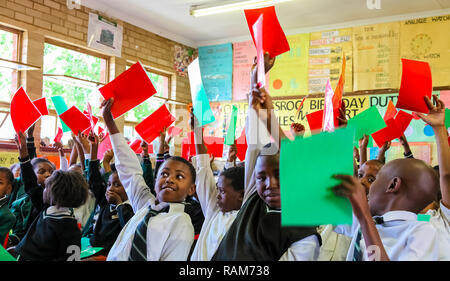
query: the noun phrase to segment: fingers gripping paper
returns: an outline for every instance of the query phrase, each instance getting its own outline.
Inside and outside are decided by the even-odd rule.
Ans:
[[[335,195],[331,189],[340,182],[330,176],[337,174],[353,175],[353,147],[352,142],[354,133],[352,128],[337,129],[332,133],[325,132],[306,138],[297,138],[293,141],[284,138],[281,143],[280,162],[280,184],[281,190],[282,226],[312,226],[326,224],[352,224],[352,208],[348,199]]]

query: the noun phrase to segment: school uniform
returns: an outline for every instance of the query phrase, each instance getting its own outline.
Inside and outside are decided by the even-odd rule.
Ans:
[[[254,109],[249,108],[245,126],[248,146],[245,164],[245,190],[243,204],[236,217],[211,260],[216,261],[289,261],[316,260],[319,254],[320,242],[320,236],[314,227],[281,227],[281,210],[269,208],[259,196],[256,190],[256,180],[254,172],[257,157],[264,145],[270,142],[270,137],[264,125],[259,119]],[[273,113],[271,118],[277,118]]]
[[[99,160],[90,160],[88,169],[89,179],[89,186],[96,199],[96,201],[100,209],[96,220],[92,227],[93,235],[90,236],[90,244],[94,247],[103,247],[107,253],[108,252],[116,240],[120,232],[127,222],[133,217],[134,213],[128,200],[118,205],[108,203],[105,194],[107,187],[100,173],[99,164]]]
[[[440,255],[439,260],[443,260],[450,261],[450,209],[443,205],[441,200],[440,204],[440,208],[437,210],[429,210],[426,214],[430,216],[430,222],[434,227],[437,231],[440,239],[439,241],[440,249]]]
[[[108,255],[107,260],[128,260],[132,255],[132,248],[134,244],[136,231],[142,223],[146,223],[146,232],[141,235],[145,242],[145,248],[146,252],[144,256],[145,260],[172,260],[181,261],[187,259],[192,244],[194,239],[194,229],[189,215],[184,212],[185,205],[181,203],[173,203],[161,202],[156,205],[156,199],[147,185],[142,175],[142,170],[138,159],[135,154],[129,147],[121,133],[117,133],[110,136],[115,156],[115,165],[121,181],[127,193],[135,214],[128,222],[122,230]],[[158,213],[145,220],[151,212],[156,212]]]
[[[205,219],[190,260],[195,261],[209,261],[216,251],[222,239],[225,235],[238,213],[238,210],[224,213],[221,211],[217,204],[217,199],[218,191],[216,187],[216,182],[209,163],[209,154],[203,154],[195,156],[197,165],[196,170],[197,174],[196,181],[196,191]]]
[[[38,218],[33,222],[25,236],[16,247],[16,251],[19,255],[19,260],[32,261],[50,261],[55,260],[62,261],[66,261],[74,253],[68,250],[70,246],[76,246],[81,248],[81,233],[77,226],[77,222],[72,209],[63,207],[59,208],[52,206],[41,212]]]
[[[440,247],[444,247],[448,249],[447,246],[441,243],[442,238],[439,232],[431,222],[417,221],[417,214],[407,211],[389,211],[382,216],[375,218],[377,229],[386,252],[390,260],[395,261],[432,261],[439,260],[441,255]],[[334,232],[352,237],[346,260],[351,261],[369,260],[363,235],[361,234],[360,225],[355,216],[353,216],[353,225],[337,225]]]
[[[14,215],[11,212],[8,207],[8,198],[6,195],[2,198],[0,198],[0,247],[1,247],[7,235],[14,226],[15,224],[16,219]]]
[[[319,255],[318,261],[345,261],[350,244],[351,238],[347,236],[339,234],[333,231],[334,227],[333,225],[322,225],[318,227],[318,231],[321,236],[322,244]]]

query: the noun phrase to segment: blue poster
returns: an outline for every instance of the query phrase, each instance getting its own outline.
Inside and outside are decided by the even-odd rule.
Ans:
[[[203,85],[207,96],[210,102],[219,101],[228,101],[232,100],[232,75],[233,67],[232,63],[233,58],[232,45],[230,42],[225,44],[199,47],[199,62]]]

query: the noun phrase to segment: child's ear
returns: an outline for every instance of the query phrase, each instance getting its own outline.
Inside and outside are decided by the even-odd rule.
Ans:
[[[237,198],[241,201],[243,201],[244,194],[244,190],[241,190],[239,193],[239,198]]]
[[[195,194],[196,190],[196,186],[197,185],[193,184],[189,187],[188,191],[188,195],[191,196],[193,196]]]
[[[389,183],[387,188],[386,191],[386,192],[391,193],[395,193],[399,191],[401,186],[401,178],[397,177],[394,177]]]

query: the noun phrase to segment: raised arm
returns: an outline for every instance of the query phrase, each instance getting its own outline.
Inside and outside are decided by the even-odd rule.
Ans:
[[[133,150],[127,144],[123,136],[118,129],[111,113],[111,107],[114,102],[112,98],[108,100],[105,100],[102,104],[103,111],[102,112],[103,117],[110,134],[111,143],[114,151],[115,159],[115,165],[121,181],[125,189],[134,211],[135,212],[144,207],[148,207],[150,203],[154,205],[156,197],[151,193],[151,189],[147,186],[143,177],[143,172],[139,160]]]
[[[438,99],[436,95],[433,95],[433,98],[436,105],[433,105],[428,97],[425,97],[425,101],[427,105],[430,110],[428,116],[421,113],[416,113],[421,119],[432,127],[434,131],[436,140],[439,169],[440,179],[440,187],[442,195],[442,203],[445,207],[450,208],[450,147],[448,143],[448,134],[445,125],[445,105],[442,100]]]
[[[360,166],[362,166],[367,160],[367,149],[369,138],[369,136],[368,135],[364,135],[364,137],[360,140],[359,141],[360,150],[359,157],[360,155],[359,161]]]
[[[402,135],[399,139],[399,141],[401,144],[404,150],[404,157],[407,158],[414,158],[408,142],[405,135]]]
[[[141,155],[143,160],[141,167],[142,167],[143,172],[143,176],[146,183],[150,188],[153,194],[156,195],[155,191],[154,190],[154,174],[153,170],[152,165],[148,151],[148,146],[147,142],[143,141],[142,141],[141,145],[142,149],[143,150]]]
[[[96,202],[101,206],[107,203],[105,196],[106,188],[106,184],[100,172],[100,162],[98,158],[98,154],[99,138],[91,131],[89,136],[90,148],[91,155],[90,156],[90,160],[88,166],[88,181],[90,190],[92,191],[96,199]]]
[[[379,150],[377,158],[380,162],[385,163],[386,159],[385,157],[386,151],[390,148],[391,144],[391,141],[387,141],[389,142],[385,142],[385,143]]]
[[[60,162],[60,169],[64,171],[67,171],[69,167],[67,159],[66,159],[63,146],[61,142],[55,142],[53,145],[53,147],[57,149],[59,154]]]

